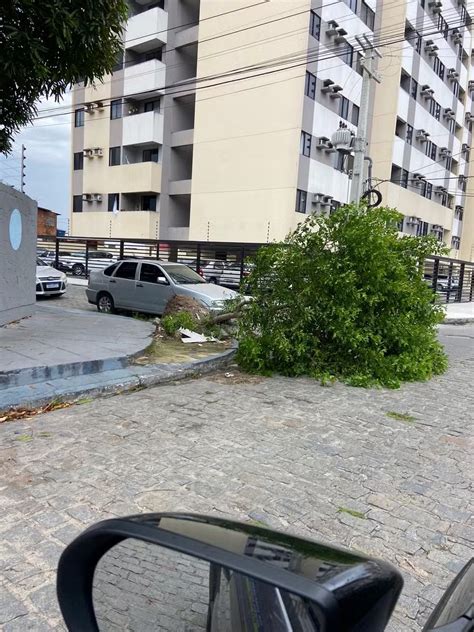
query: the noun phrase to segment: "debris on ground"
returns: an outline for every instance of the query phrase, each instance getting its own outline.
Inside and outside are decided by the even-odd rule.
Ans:
[[[16,420],[22,420],[20,419],[28,420],[35,416],[48,412],[60,409],[69,408],[72,404],[72,402],[63,402],[53,401],[41,407],[32,409],[30,408],[16,408],[0,412],[0,423]]]
[[[217,338],[207,336],[193,331],[185,328],[179,328],[178,331],[181,335],[181,341],[184,343],[199,343],[214,342],[218,342]]]

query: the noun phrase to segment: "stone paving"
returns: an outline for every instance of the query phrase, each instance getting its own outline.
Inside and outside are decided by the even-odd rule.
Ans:
[[[474,326],[442,327],[441,337],[451,353],[450,372],[427,383],[407,385],[398,391],[353,389],[339,384],[325,388],[308,379],[264,378],[224,374],[103,399],[20,422],[11,422],[0,426],[0,498],[1,566],[4,585],[0,594],[0,628],[6,631],[63,629],[55,597],[54,582],[57,559],[65,545],[86,526],[99,519],[136,512],[180,510],[218,514],[244,520],[254,520],[290,532],[361,550],[391,561],[401,569],[405,578],[404,592],[389,630],[418,631],[452,577],[472,555],[474,545],[472,442],[474,399],[472,380],[474,365]]]

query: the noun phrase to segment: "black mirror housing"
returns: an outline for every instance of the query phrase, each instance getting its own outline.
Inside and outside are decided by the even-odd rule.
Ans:
[[[388,563],[359,554],[252,525],[209,516],[165,513],[161,514],[147,514],[103,521],[87,529],[66,548],[59,562],[57,580],[57,591],[60,607],[68,629],[72,631],[95,632],[99,630],[95,616],[92,595],[94,572],[99,561],[108,550],[128,538],[144,541],[207,561],[215,568],[227,569],[237,574],[276,588],[281,592],[296,595],[306,604],[317,621],[315,631],[382,632],[388,622],[403,585],[401,574]]]

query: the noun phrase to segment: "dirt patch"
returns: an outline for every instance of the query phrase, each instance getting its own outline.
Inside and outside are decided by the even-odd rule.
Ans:
[[[226,371],[219,372],[207,378],[208,380],[217,382],[223,384],[258,384],[267,379],[266,377],[247,374],[240,371],[237,366],[232,366]]]
[[[184,363],[209,357],[223,352],[231,348],[231,341],[187,344],[172,338],[162,338],[156,337],[143,355],[135,359],[133,364],[138,365],[146,365],[160,363]]]

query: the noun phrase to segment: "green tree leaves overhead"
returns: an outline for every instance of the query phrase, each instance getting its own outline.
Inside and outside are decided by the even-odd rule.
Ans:
[[[37,112],[35,104],[40,97],[60,97],[70,85],[81,80],[90,83],[112,71],[122,46],[122,31],[128,12],[126,0],[9,0],[0,4],[0,51],[1,61],[0,84],[0,126],[0,152],[7,152],[11,146],[11,138],[20,128],[30,122]]]
[[[435,304],[432,290],[422,278],[423,261],[428,255],[442,253],[443,247],[432,237],[398,237],[397,225],[401,216],[396,210],[385,208],[367,209],[363,206],[344,206],[328,217],[309,216],[283,244],[271,244],[258,252],[255,269],[249,279],[249,291],[255,298],[243,315],[240,323],[238,359],[243,368],[254,372],[267,373],[276,372],[286,375],[309,375],[325,380],[337,378],[354,385],[380,385],[397,388],[402,381],[423,380],[443,372],[447,366],[447,359],[437,339],[436,325],[443,320],[443,308]]]

